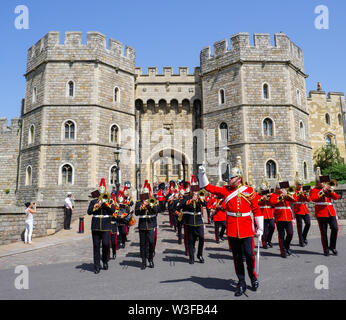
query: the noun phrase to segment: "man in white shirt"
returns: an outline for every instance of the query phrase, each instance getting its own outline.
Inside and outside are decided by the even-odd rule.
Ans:
[[[67,193],[67,197],[65,200],[65,212],[64,225],[64,229],[66,230],[70,230],[71,217],[73,212],[73,206],[71,198],[72,198],[72,193],[70,192]]]

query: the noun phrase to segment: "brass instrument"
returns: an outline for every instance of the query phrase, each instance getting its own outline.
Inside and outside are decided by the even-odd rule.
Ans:
[[[296,187],[292,186],[291,186],[287,189],[287,193],[290,195],[294,195],[296,190]]]
[[[207,192],[203,189],[198,192],[198,196],[200,200],[205,201],[206,193]]]
[[[103,193],[99,196],[98,201],[100,201],[103,203],[101,204],[107,203],[110,199],[110,197],[108,193],[109,192],[105,192]]]
[[[148,204],[152,209],[153,207],[158,205],[158,203],[157,199],[153,196],[152,197],[148,199]]]
[[[182,209],[181,209],[178,215],[178,221],[181,222],[183,217],[183,213]]]
[[[333,192],[334,192],[335,188],[336,187],[338,186],[338,182],[334,179],[331,179],[329,183],[328,181],[326,184],[328,191]]]

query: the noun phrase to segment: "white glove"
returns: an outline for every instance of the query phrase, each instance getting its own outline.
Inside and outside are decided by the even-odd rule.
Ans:
[[[206,170],[204,166],[199,166],[198,173],[199,184],[200,188],[203,188],[209,184],[208,178],[207,178],[206,174]]]
[[[263,235],[264,217],[262,216],[256,216],[255,219],[257,227],[256,234],[256,236],[261,237]]]

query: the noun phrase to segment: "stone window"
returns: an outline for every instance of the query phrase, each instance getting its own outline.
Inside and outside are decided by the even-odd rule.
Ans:
[[[73,169],[71,165],[67,164],[66,164],[62,166],[61,171],[61,175],[62,179],[61,180],[62,184],[72,184],[73,182]]]
[[[161,160],[160,161],[160,176],[167,176],[168,174],[168,166],[163,159]]]
[[[115,87],[114,89],[113,102],[118,103],[120,102],[120,91],[118,87]]]
[[[119,142],[119,129],[118,125],[114,124],[111,126],[110,133],[110,142],[113,144],[118,144]]]
[[[263,120],[263,132],[264,136],[273,136],[273,121],[269,118],[267,118]]]
[[[330,125],[330,117],[328,113],[326,113],[325,116],[325,120],[326,124]]]
[[[225,102],[225,91],[224,89],[220,89],[219,92],[219,104],[224,104]]]
[[[269,179],[275,179],[277,171],[276,164],[273,160],[268,160],[266,164],[266,177]]]
[[[227,143],[228,139],[228,125],[224,122],[222,122],[219,127],[220,131],[220,137],[221,143],[222,141],[225,145]]]
[[[267,99],[266,100],[270,98],[269,85],[266,83],[264,83],[262,88],[263,92],[262,91],[263,97],[263,99]]]
[[[303,164],[304,179],[305,180],[307,180],[307,164],[305,161]]]
[[[338,114],[338,124],[341,125],[342,125],[342,118],[341,114]]]
[[[67,120],[64,125],[65,133],[65,140],[74,140],[75,138],[75,124],[71,120]]]
[[[68,83],[67,88],[67,96],[70,97],[74,97],[75,92],[74,91],[74,83],[71,79]]]
[[[176,176],[179,176],[180,178],[180,164],[173,164],[172,169],[172,174]]]
[[[37,88],[35,87],[33,88],[32,99],[32,103],[36,103],[37,99]]]
[[[26,169],[25,181],[25,185],[31,185],[32,183],[32,167],[29,165]]]
[[[301,120],[299,123],[299,125],[300,135],[301,139],[305,140],[305,131],[304,124]]]
[[[301,96],[300,91],[301,90],[297,89],[297,105],[300,106],[301,104]]]
[[[30,126],[28,139],[28,144],[30,144],[34,143],[35,133],[35,127],[33,124]]]
[[[333,144],[334,137],[330,134],[327,134],[325,137],[326,145],[329,145]]]

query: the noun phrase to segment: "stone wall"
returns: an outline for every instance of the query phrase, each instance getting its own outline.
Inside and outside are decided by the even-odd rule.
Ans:
[[[42,237],[56,233],[63,228],[64,218],[64,209],[63,205],[55,203],[39,202],[37,208],[37,212],[34,216],[33,238]],[[14,206],[5,208],[0,211],[0,245],[7,244],[13,242],[24,240],[25,222],[25,212],[24,214],[25,207],[24,206]],[[89,200],[74,200],[74,213],[72,214],[71,223],[86,214],[89,203]]]
[[[15,204],[16,194],[15,195],[16,189],[17,178],[18,162],[19,149],[20,137],[20,119],[12,119],[9,127],[6,118],[0,118],[0,160],[1,164],[0,169],[0,205],[5,205],[6,206]]]

